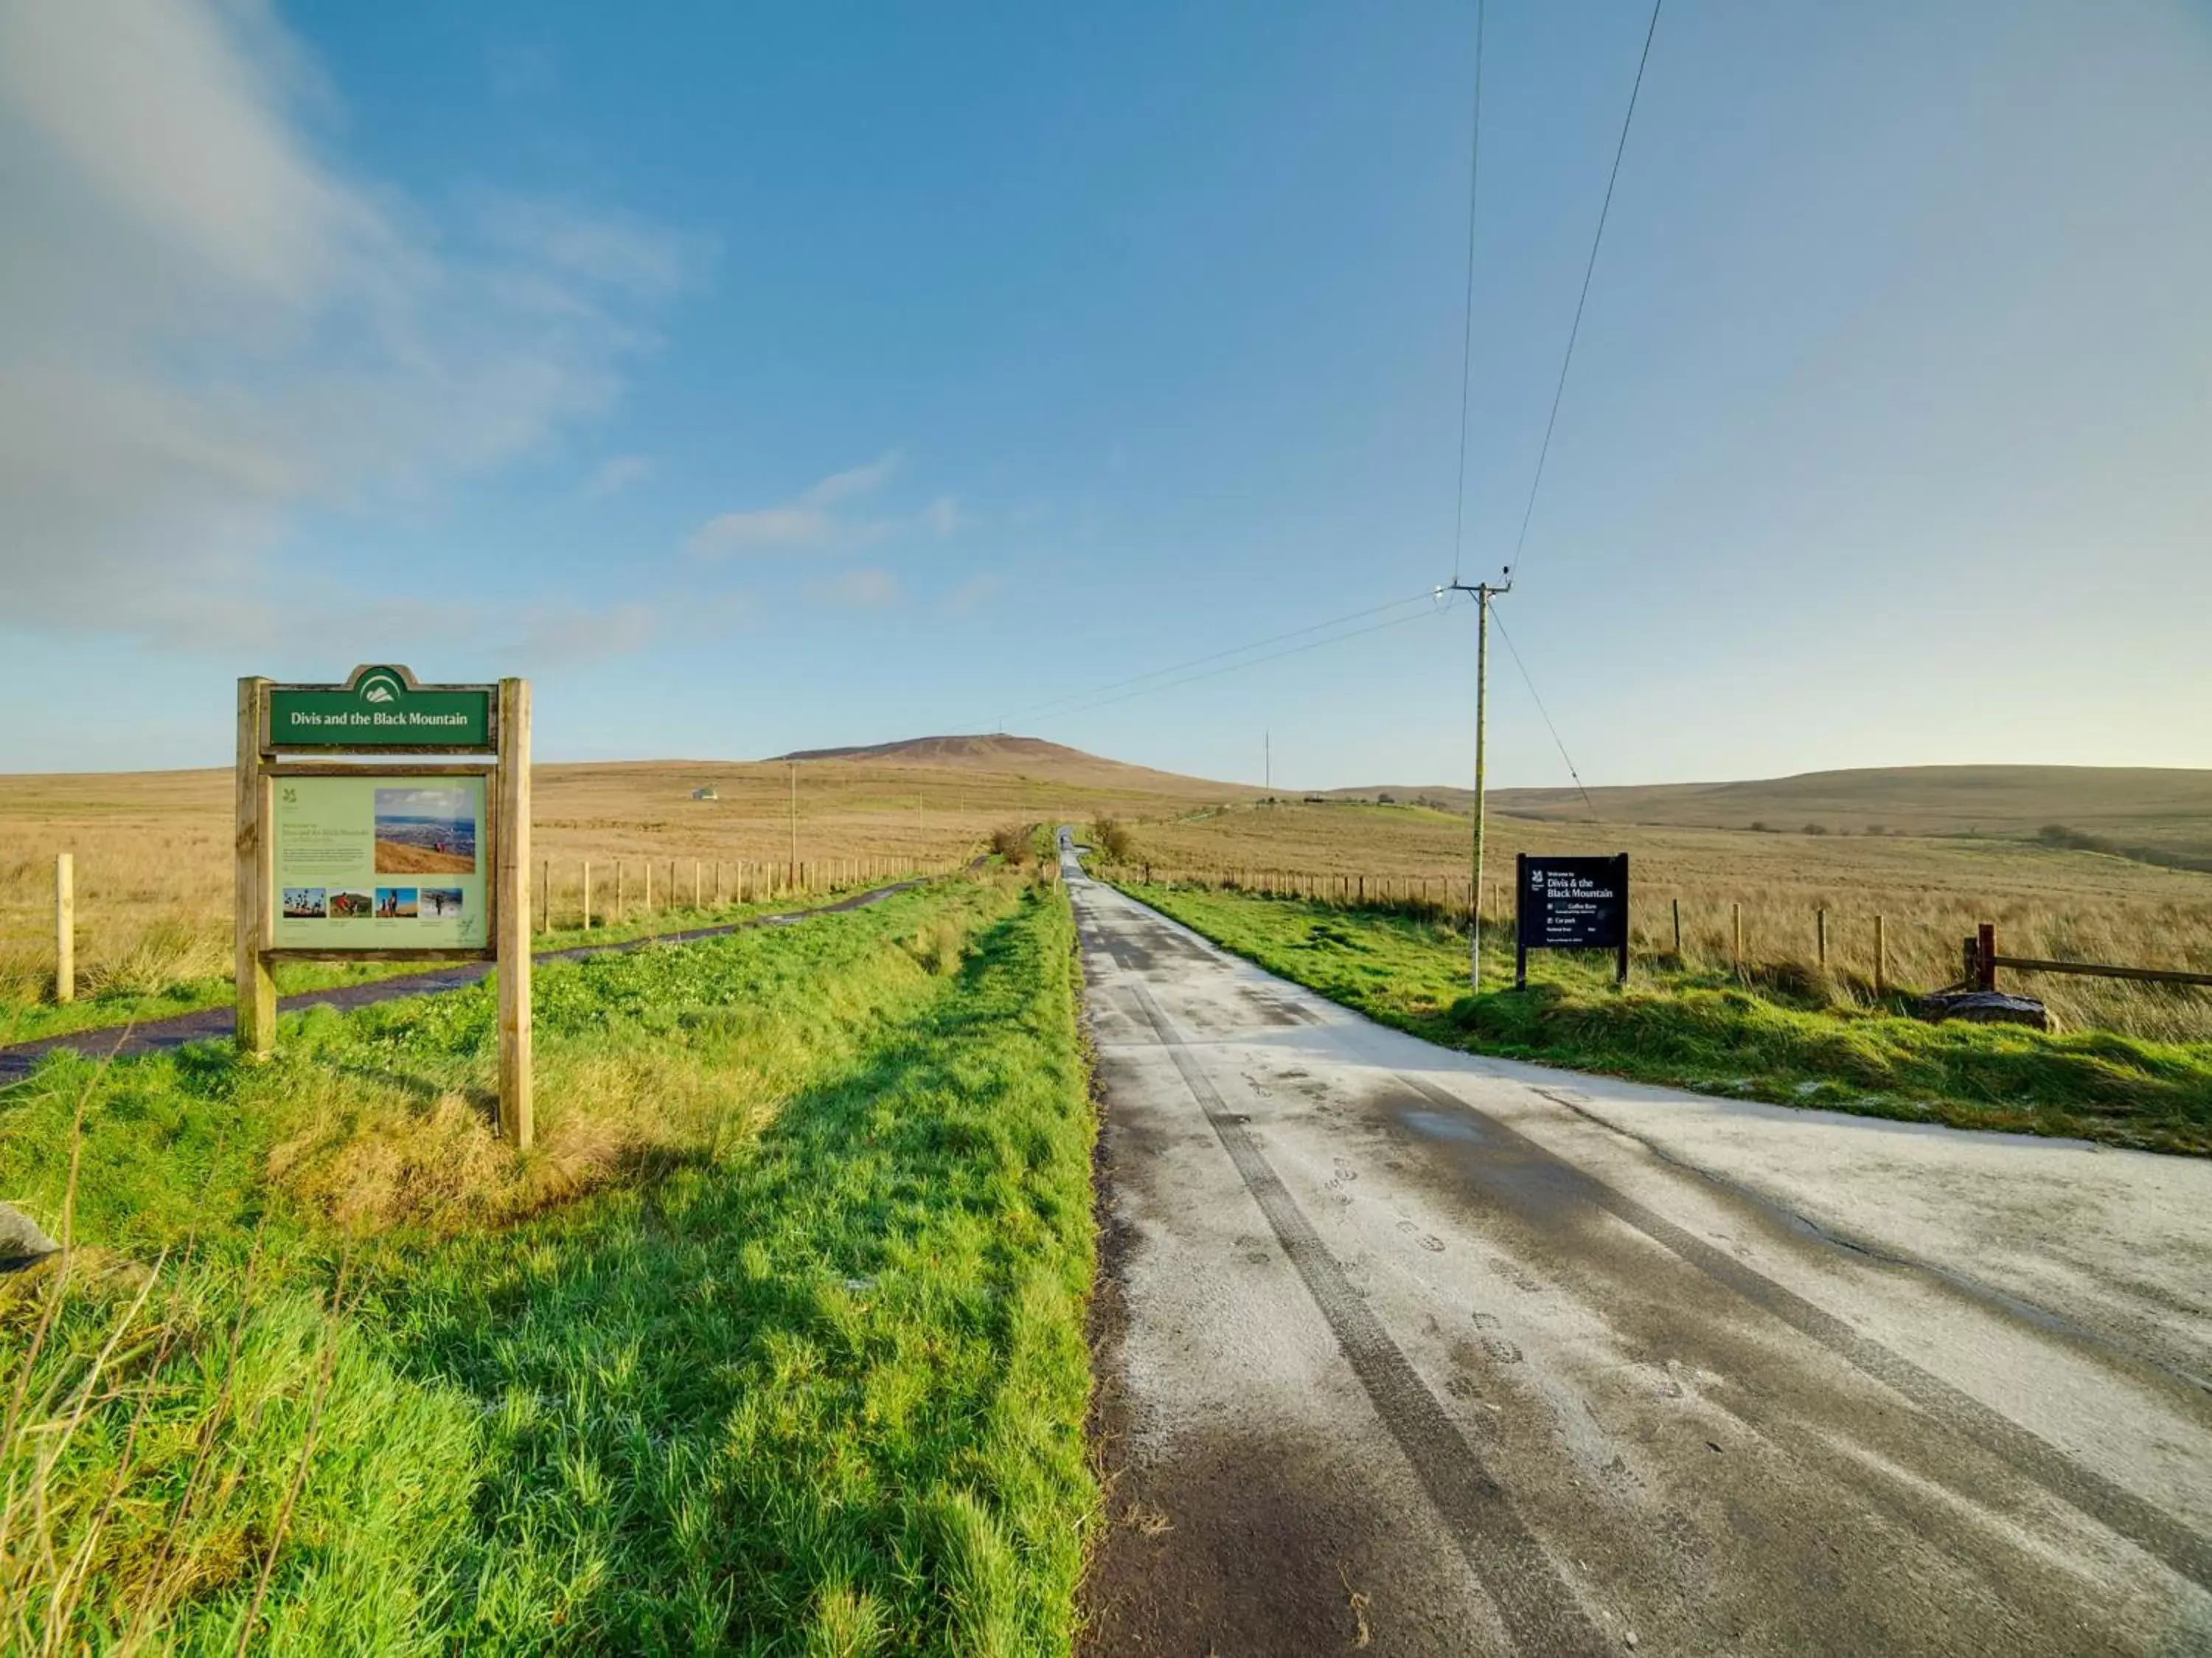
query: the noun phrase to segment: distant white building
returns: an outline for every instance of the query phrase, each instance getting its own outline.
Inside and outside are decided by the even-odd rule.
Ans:
[[[717,791],[713,786],[701,786],[694,789],[691,794],[691,798],[696,801],[715,801],[720,798]]]

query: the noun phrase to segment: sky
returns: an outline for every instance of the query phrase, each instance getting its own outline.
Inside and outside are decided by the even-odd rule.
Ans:
[[[1474,616],[1409,600],[1516,564],[1492,656],[1492,777],[1505,783],[1641,783],[1929,762],[2212,765],[2212,7],[2203,0],[1670,1],[1661,12],[1540,491],[1530,485],[1650,11],[1643,0],[1489,0],[1468,296],[1475,1],[644,8],[522,0],[267,4],[252,0],[0,0],[0,771],[225,765],[238,674],[329,681],[361,662],[405,662],[424,680],[532,676],[538,758],[759,758],[790,749],[999,728],[1200,776],[1299,786],[1462,782],[1472,767]],[[1317,649],[1216,655],[1370,609]]]

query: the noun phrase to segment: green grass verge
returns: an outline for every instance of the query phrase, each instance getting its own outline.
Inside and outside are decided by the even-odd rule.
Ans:
[[[23,1384],[0,1441],[0,1606],[27,1648],[54,1615],[70,1649],[115,1647],[137,1618],[163,1650],[296,1652],[726,1651],[805,1654],[1066,1652],[1094,1486],[1084,1457],[1091,1126],[1074,1016],[1071,922],[1057,894],[963,880],[800,926],[540,969],[536,983],[541,1147],[514,1158],[483,1127],[496,1008],[487,987],[361,1010],[287,1015],[271,1064],[237,1064],[216,1045],[99,1069],[65,1055],[0,1098],[0,1190],[52,1224],[75,1179],[76,1239],[65,1297],[52,1265],[0,1283],[0,1375]]]
[[[1548,954],[1533,970],[1530,989],[1468,994],[1465,935],[1425,920],[1226,892],[1134,883],[1123,889],[1256,964],[1392,1026],[1448,1046],[1565,1065],[1741,1097],[1976,1128],[2080,1136],[2118,1145],[2212,1155],[2212,1045],[2157,1043],[2102,1033],[2048,1034],[2019,1027],[1924,1023],[1891,1005],[1872,1008],[1828,997],[1818,985],[1755,987],[1638,971],[1626,991],[1613,987],[1611,966]],[[1510,953],[1486,954],[1486,981],[1510,984]]]
[[[68,1004],[20,1001],[0,1005],[0,1046],[88,1030],[142,1023],[234,1003],[234,981],[228,972],[180,980],[155,991],[114,991],[82,996]],[[731,923],[752,916],[818,907],[869,887],[857,886],[825,893],[787,894],[772,900],[666,908],[587,930],[573,927],[536,936],[532,948],[539,953]],[[286,961],[274,967],[279,997],[434,971],[441,963]]]

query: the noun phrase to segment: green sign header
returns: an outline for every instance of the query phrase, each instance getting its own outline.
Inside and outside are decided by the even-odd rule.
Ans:
[[[392,748],[413,752],[452,748],[485,749],[491,747],[491,688],[477,686],[419,686],[407,668],[398,667],[367,667],[356,669],[344,686],[275,686],[270,690],[268,743],[272,749],[319,747],[348,750]]]

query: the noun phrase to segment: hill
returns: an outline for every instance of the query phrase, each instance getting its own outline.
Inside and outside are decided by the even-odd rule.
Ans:
[[[2212,856],[2212,770],[2007,765],[1962,765],[1838,770],[1764,780],[1590,789],[1588,804],[1575,789],[1504,789],[1492,795],[1499,811],[1540,820],[1599,820],[1658,826],[1796,831],[1815,826],[1830,832],[1901,832],[1921,834],[1972,833],[2010,837],[2033,836],[2053,826],[2124,849]]]
[[[1001,734],[926,736],[872,745],[801,750],[773,757],[769,763],[839,761],[891,767],[928,766],[1013,775],[1033,779],[1199,796],[1212,801],[1256,795],[1261,791],[1243,785],[1223,783],[1111,759],[1041,739]]]

